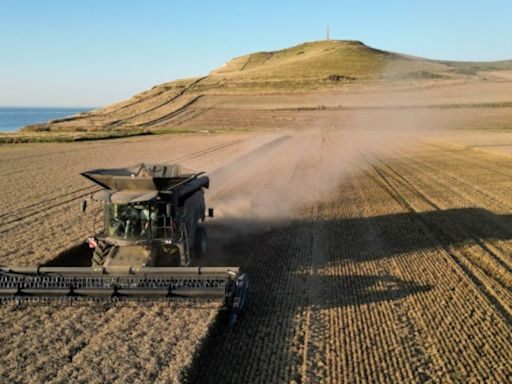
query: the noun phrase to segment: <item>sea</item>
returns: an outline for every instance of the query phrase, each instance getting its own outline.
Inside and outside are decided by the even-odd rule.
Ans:
[[[51,120],[75,114],[79,112],[84,112],[92,110],[94,108],[51,107],[0,107],[0,132],[14,132],[27,125],[47,122]]]

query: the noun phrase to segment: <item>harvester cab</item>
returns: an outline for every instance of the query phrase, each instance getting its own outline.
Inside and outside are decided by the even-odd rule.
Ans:
[[[207,242],[207,235],[202,223],[205,218],[204,189],[209,187],[209,179],[201,173],[189,172],[176,164],[166,165],[140,164],[133,167],[117,169],[100,169],[82,173],[83,176],[104,188],[92,196],[92,200],[103,202],[104,231],[89,239],[89,246],[94,249],[91,266],[127,265],[138,266],[189,266],[192,257],[200,257],[206,252]]]
[[[189,267],[193,258],[196,265],[207,248],[207,236],[203,223],[206,211],[204,189],[209,187],[209,178],[201,173],[190,172],[176,164],[139,164],[131,167],[111,169],[100,169],[84,172],[83,176],[103,188],[91,197],[103,205],[103,229],[88,238],[87,242],[92,252],[91,267],[81,267],[48,265],[28,267],[0,267],[0,300],[22,302],[28,300],[46,303],[50,300],[77,302],[90,300],[172,300],[176,298],[193,298],[197,300],[223,299],[231,326],[247,308],[249,284],[248,276],[237,267]],[[85,200],[81,207],[84,213],[88,204]],[[209,208],[209,216],[213,216],[213,209]]]

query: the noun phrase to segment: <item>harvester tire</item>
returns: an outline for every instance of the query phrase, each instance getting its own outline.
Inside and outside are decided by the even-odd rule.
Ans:
[[[198,225],[196,229],[194,240],[194,256],[199,257],[200,257],[206,254],[207,246],[207,234],[206,230],[203,226],[199,225]]]
[[[98,241],[96,248],[94,250],[92,260],[92,266],[102,266],[104,263],[109,253],[112,246],[103,241]]]

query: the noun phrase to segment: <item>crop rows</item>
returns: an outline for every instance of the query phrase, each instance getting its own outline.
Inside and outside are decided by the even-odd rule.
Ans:
[[[429,172],[431,152],[425,150],[420,165],[407,154],[396,155],[392,166],[381,158],[366,154],[370,167],[362,174],[350,178],[329,199],[298,212],[292,223],[266,223],[272,229],[266,234],[247,235],[234,246],[230,241],[219,253],[236,255],[231,260],[242,265],[252,276],[253,293],[251,311],[243,321],[244,327],[231,331],[218,328],[209,339],[195,363],[190,382],[235,382],[249,379],[253,382],[283,381],[300,382],[456,382],[468,380],[506,382],[511,374],[507,358],[510,354],[511,324],[505,308],[510,292],[506,267],[509,253],[500,248],[501,252],[488,254],[488,250],[499,247],[489,244],[494,217],[467,207],[485,207],[490,198],[476,189],[472,191],[470,201],[464,185],[468,181],[478,186],[478,169],[465,167],[464,156],[457,161],[451,159],[452,168]],[[449,176],[458,166],[461,170],[458,182]],[[261,186],[265,184],[264,174],[257,179]],[[460,221],[473,215],[474,223]],[[446,159],[438,158],[439,163],[447,164]],[[230,185],[230,191],[236,191],[237,185]],[[222,364],[224,357],[232,363]],[[240,188],[251,189],[247,184]]]
[[[463,265],[476,280],[484,280],[488,290],[492,291],[492,300],[496,299],[503,305],[508,317],[512,314],[510,306],[512,299],[510,290],[512,279],[511,269],[506,266],[511,257],[486,242],[483,235],[475,233],[475,229],[471,229],[471,223],[456,223],[453,219],[447,218],[443,224],[436,223],[440,236],[450,239],[465,239],[466,244],[454,251]],[[383,176],[388,182],[399,177],[398,181],[405,185],[417,198],[427,205],[424,209],[434,209],[438,211],[446,209],[443,205],[450,201],[450,193],[458,201],[463,201],[466,197],[456,190],[452,184],[445,184],[440,181],[439,173],[434,177],[428,177],[428,173],[414,172],[414,179],[411,183],[398,172],[387,164],[387,168],[392,170],[394,175]],[[440,184],[439,191],[443,194],[440,196],[428,197],[417,188],[428,185],[431,190],[436,183]],[[422,182],[417,175],[428,180]]]
[[[511,292],[511,192],[508,187],[510,158],[448,145],[420,144],[413,151],[401,149],[388,153],[362,149],[358,157],[348,158],[333,132],[313,132],[276,140],[276,134],[248,139],[229,137],[211,143],[209,138],[184,141],[192,147],[176,155],[159,153],[158,157],[220,170],[213,173],[209,203],[216,207],[220,217],[207,224],[211,252],[197,263],[203,265],[240,265],[251,278],[251,308],[234,329],[228,329],[214,302],[210,307],[148,305],[143,307],[106,308],[84,307],[58,309],[39,306],[32,308],[1,307],[1,375],[11,382],[23,382],[29,374],[34,381],[121,382],[252,382],[336,383],[399,382],[509,382],[512,374],[508,357],[512,355]],[[70,224],[70,203],[50,209],[52,218],[34,212],[27,199],[12,212],[3,208],[0,218],[7,241],[2,246],[2,260],[29,263],[44,259],[28,238],[33,236],[48,254],[84,235],[79,226]],[[347,159],[357,163],[327,187],[316,174],[331,175]],[[57,199],[78,199],[82,186],[67,190],[44,187]],[[144,145],[152,144],[139,156],[167,148],[159,142],[143,140]],[[44,243],[44,231],[34,229],[39,221],[59,244]],[[51,206],[53,199],[42,197],[45,206]],[[63,174],[63,178],[77,170],[75,165]],[[66,153],[68,161],[81,154]],[[126,155],[125,161],[140,159]],[[104,162],[114,157],[105,154]]]

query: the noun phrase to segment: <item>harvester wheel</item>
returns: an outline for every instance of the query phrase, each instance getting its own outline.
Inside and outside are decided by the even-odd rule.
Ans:
[[[109,244],[103,241],[98,241],[96,248],[94,250],[92,260],[92,266],[102,266],[104,263],[109,253],[112,246]]]
[[[196,229],[196,231],[194,241],[194,256],[199,257],[205,255],[207,248],[207,234],[206,230],[203,226],[199,225],[198,225]]]

